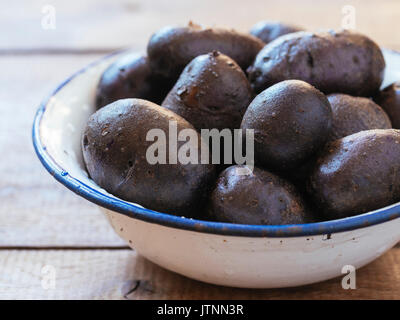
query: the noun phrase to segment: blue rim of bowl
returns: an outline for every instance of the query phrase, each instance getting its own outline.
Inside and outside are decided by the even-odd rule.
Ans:
[[[56,88],[40,105],[35,116],[32,131],[32,136],[34,148],[42,164],[53,177],[73,192],[100,206],[130,217],[152,223],[174,228],[220,235],[250,237],[295,237],[319,235],[326,235],[363,228],[396,219],[400,217],[400,203],[359,215],[341,219],[314,223],[287,225],[247,225],[198,220],[181,217],[159,212],[144,208],[108,195],[87,185],[81,181],[69,175],[50,155],[42,143],[40,135],[40,124],[50,99],[73,79],[90,68],[126,50],[122,50],[108,55],[88,65],[72,75],[60,84]],[[399,55],[398,51],[387,50]]]

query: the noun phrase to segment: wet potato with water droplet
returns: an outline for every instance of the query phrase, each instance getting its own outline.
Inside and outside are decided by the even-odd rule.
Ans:
[[[96,105],[97,109],[109,104],[120,99],[129,98],[139,98],[148,100],[157,103],[161,103],[172,86],[170,82],[163,78],[154,74],[149,65],[147,57],[136,53],[129,53],[119,58],[104,71],[99,81],[96,91]]]
[[[393,128],[400,129],[400,81],[395,83],[388,86],[382,90],[374,97],[374,101],[382,107],[386,111],[389,116],[393,126]]]
[[[176,114],[151,102],[139,99],[121,99],[100,109],[89,118],[82,140],[82,147],[85,165],[91,178],[100,186],[112,194],[122,199],[140,204],[145,207],[172,214],[190,216],[196,216],[200,213],[210,188],[215,179],[214,166],[207,164],[183,164],[179,161],[175,164],[170,163],[160,164],[152,164],[147,155],[147,151],[154,141],[147,141],[146,137],[150,130],[156,128],[162,130],[166,136],[165,149],[169,149],[169,142],[168,138],[171,121],[176,123],[178,134],[181,130],[190,129],[196,133],[192,125]],[[201,154],[200,147],[207,148],[198,134],[197,141],[177,141],[177,151],[184,143],[189,143]],[[166,157],[167,163],[169,155],[167,150]]]
[[[329,102],[323,93],[304,81],[296,80],[287,80],[274,85],[257,95],[248,107],[241,124],[241,128],[254,130],[255,163],[275,171],[281,172],[298,167],[315,154],[326,142],[331,132],[332,114]]]
[[[309,83],[326,94],[335,93],[344,93],[356,96],[372,96],[378,92],[383,79],[385,63],[382,53],[377,44],[364,35],[350,31],[330,32],[298,32],[285,35],[278,38],[268,44],[261,50],[248,70],[250,81],[255,92],[259,92],[278,82],[289,79],[299,79]]]
[[[263,169],[257,168],[244,174],[247,169],[243,166],[231,166],[226,169],[220,174],[210,200],[209,209],[209,216],[219,221],[244,224],[267,225],[299,224],[311,222],[312,218],[304,202],[294,186],[287,181]]]
[[[368,212],[400,201],[400,153],[400,130],[390,129],[376,129],[363,131],[334,141],[328,144],[318,159],[314,170],[310,178],[308,189],[310,194],[322,215],[328,219],[336,219]]]
[[[147,46],[147,52],[152,70],[156,73],[175,81],[187,64],[197,56],[211,52],[215,50],[227,55],[234,60],[244,71],[251,64],[259,51],[263,48],[264,44],[261,40],[249,34],[238,32],[232,29],[216,28],[207,28],[191,23],[186,27],[165,27],[153,34]]]
[[[260,21],[251,28],[250,33],[261,40],[266,44],[276,39],[277,38],[286,34],[302,31],[302,28],[293,25],[280,22],[270,21]]]
[[[162,106],[171,110],[178,114],[190,122],[197,130],[214,128],[221,130],[225,128],[232,129],[240,127],[241,120],[252,98],[252,92],[246,76],[234,60],[227,56],[216,51],[207,54],[198,56],[189,63],[184,70],[176,83],[163,102]]]
[[[388,129],[392,128],[391,122],[388,116],[382,108],[371,100],[371,99],[363,97],[355,97],[344,94],[330,94],[328,97],[332,110],[333,121],[332,122],[332,132],[329,140],[332,141],[364,130],[379,129]]]

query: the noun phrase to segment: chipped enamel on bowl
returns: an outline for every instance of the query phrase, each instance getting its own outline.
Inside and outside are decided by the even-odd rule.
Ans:
[[[349,218],[325,222],[300,225],[270,226],[241,225],[194,220],[156,212],[117,198],[99,187],[88,177],[83,162],[81,150],[81,135],[88,117],[95,111],[94,104],[95,89],[102,71],[124,52],[111,55],[86,67],[63,82],[41,105],[35,117],[33,129],[33,141],[38,157],[51,175],[68,188],[79,195],[99,205],[106,215],[115,231],[133,248],[146,258],[167,269],[197,280],[220,285],[250,288],[270,288],[298,286],[322,281],[342,275],[342,268],[346,265],[351,265],[357,268],[362,267],[377,258],[400,241],[400,203],[368,213]],[[384,50],[387,65],[384,86],[400,78],[400,53]]]

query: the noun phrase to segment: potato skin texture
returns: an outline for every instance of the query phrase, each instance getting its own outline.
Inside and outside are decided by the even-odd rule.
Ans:
[[[190,23],[187,27],[166,27],[153,34],[147,46],[147,51],[151,67],[154,72],[171,79],[177,79],[184,68],[191,60],[198,56],[215,50],[227,55],[238,63],[240,67],[244,70],[252,63],[256,55],[265,45],[261,40],[248,34],[240,33],[230,29],[216,28],[204,28]]]
[[[269,21],[260,21],[253,26],[249,33],[258,38],[267,44],[268,43],[283,35],[296,32],[303,31],[303,29],[299,27],[279,22]]]
[[[239,175],[237,169],[245,166],[231,166],[224,170],[220,175],[217,181],[215,189],[212,193],[209,208],[210,216],[218,221],[242,224],[267,225],[301,224],[311,221],[311,217],[308,215],[306,206],[294,186],[285,180],[269,172],[259,168],[254,168],[253,172],[246,175]]]
[[[383,89],[374,99],[378,105],[380,105],[387,113],[392,122],[393,128],[400,129],[400,82],[397,82]]]
[[[289,79],[298,79],[308,82],[326,94],[335,93],[344,93],[356,96],[372,96],[379,91],[383,78],[385,63],[381,50],[372,40],[361,34],[345,30],[338,32],[333,31],[312,33],[308,32],[297,32],[280,37],[265,46],[258,54],[252,66],[248,70],[249,78],[255,92],[259,92],[278,82]]]
[[[241,129],[254,129],[254,140],[256,164],[262,165],[275,171],[283,171],[297,167],[303,163],[325,144],[330,134],[332,118],[331,109],[328,101],[324,94],[306,82],[298,80],[288,80],[279,83],[263,91],[250,104],[242,120]]]
[[[136,99],[122,99],[100,109],[89,118],[82,140],[82,148],[85,163],[91,178],[100,186],[112,194],[125,200],[137,203],[151,209],[176,215],[195,216],[200,212],[208,192],[214,182],[215,174],[213,165],[191,164],[181,164],[178,159],[177,164],[168,164],[168,138],[170,121],[176,121],[178,134],[183,129],[195,129],[187,121],[170,111],[146,100]],[[167,144],[167,164],[150,164],[146,158],[146,151],[153,141],[146,141],[146,135],[153,127],[165,131]],[[199,136],[197,143],[199,155],[202,141]],[[177,148],[185,143],[178,141]]]
[[[239,128],[243,116],[252,98],[252,92],[246,76],[237,64],[232,59],[215,51],[208,54],[199,56],[192,60],[185,68],[177,82],[161,105],[181,116],[191,123],[197,130],[218,128],[220,130],[226,128],[230,129]]]
[[[148,63],[147,57],[136,53],[131,53],[121,57],[109,66],[103,73],[100,79],[96,92],[96,105],[97,109],[120,99],[129,98],[139,98],[148,100],[157,103],[161,103],[172,86],[170,82],[153,74]]]
[[[381,129],[391,129],[392,127],[390,119],[383,109],[371,100],[372,99],[361,97],[355,97],[344,94],[333,94],[328,96],[329,101],[332,109],[333,120],[332,125],[332,131],[330,140],[335,140],[364,130]]]
[[[393,129],[377,129],[364,131],[334,141],[328,144],[324,152],[319,158],[315,169],[309,181],[309,193],[324,216],[329,219],[337,219],[364,213],[392,204],[400,200],[400,161],[400,131]]]

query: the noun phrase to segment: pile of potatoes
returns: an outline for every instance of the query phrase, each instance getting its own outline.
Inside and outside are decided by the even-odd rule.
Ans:
[[[368,37],[353,31],[330,31],[308,32],[297,27],[274,22],[259,22],[248,34],[221,28],[207,28],[191,23],[185,27],[166,27],[153,34],[148,43],[146,55],[127,54],[110,65],[101,76],[96,93],[96,111],[89,119],[82,137],[82,150],[88,174],[102,188],[121,198],[161,212],[193,218],[235,223],[262,225],[298,224],[347,217],[371,211],[400,201],[400,129],[400,85],[394,84],[380,91],[385,67],[385,62],[380,48]],[[155,141],[147,141],[146,136],[151,129],[158,128],[169,133],[171,121],[176,123],[176,130],[193,129],[197,134],[193,148],[209,147],[199,134],[200,129],[254,129],[255,166],[252,170],[242,165],[226,163],[222,165],[183,163],[170,158],[168,164],[150,163],[145,154]],[[177,140],[177,149],[188,142]],[[170,150],[169,141],[165,149]]]

